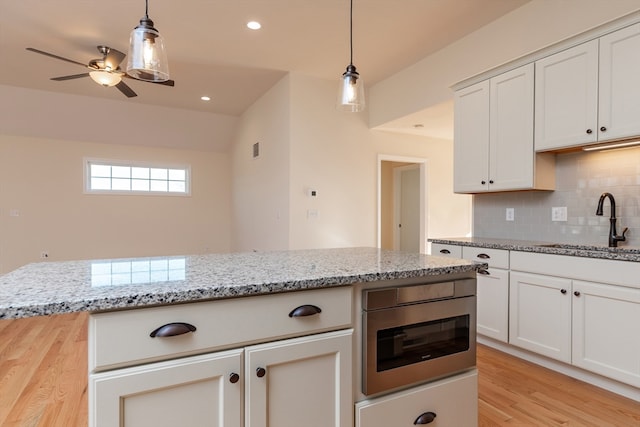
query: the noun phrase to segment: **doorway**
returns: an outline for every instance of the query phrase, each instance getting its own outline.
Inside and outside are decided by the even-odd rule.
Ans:
[[[427,172],[426,159],[419,158],[385,155],[378,155],[378,225],[377,242],[379,248],[414,252],[427,253],[427,228],[428,224],[427,211]]]

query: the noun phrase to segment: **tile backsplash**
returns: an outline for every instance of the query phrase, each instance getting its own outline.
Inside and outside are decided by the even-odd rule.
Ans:
[[[556,154],[556,191],[530,191],[482,194],[473,196],[474,220],[474,236],[545,241],[580,244],[608,244],[610,208],[609,200],[605,200],[603,216],[595,216],[599,196],[604,192],[609,192],[615,197],[618,235],[628,226],[627,242],[620,242],[618,246],[640,246],[640,148],[628,148],[608,151]],[[567,221],[551,221],[551,207],[567,207]],[[515,221],[506,221],[506,208],[515,208]]]

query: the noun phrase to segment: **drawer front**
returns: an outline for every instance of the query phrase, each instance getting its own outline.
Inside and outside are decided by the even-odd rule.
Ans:
[[[229,348],[250,344],[350,327],[352,323],[352,287],[344,287],[267,295],[124,311],[92,314],[89,321],[89,371],[93,372]],[[169,323],[183,323],[195,326],[195,331],[167,337],[150,337],[151,332]],[[321,309],[320,313],[307,316],[289,316],[293,310],[303,305],[312,305]]]
[[[440,427],[462,426],[467,427],[477,426],[478,416],[477,372],[474,371],[404,391],[380,398],[360,402],[356,406],[356,427],[413,427],[417,424],[423,424],[427,423],[427,417],[433,417],[433,421],[428,422],[429,426]],[[422,423],[417,423],[419,416],[423,416]]]
[[[461,246],[445,244],[435,243],[431,243],[431,254],[435,256],[442,256],[458,258],[462,258],[462,248]]]
[[[472,247],[464,246],[462,252],[462,258],[475,261],[485,262],[489,264],[489,267],[505,269],[509,269],[509,251],[507,250]]]

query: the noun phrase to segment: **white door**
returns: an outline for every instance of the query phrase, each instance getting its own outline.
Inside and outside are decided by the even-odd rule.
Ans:
[[[640,290],[616,286],[578,281],[573,281],[573,364],[580,367],[640,388]]]
[[[241,427],[242,380],[241,349],[201,356],[197,356],[117,370],[105,373],[91,375],[89,379],[90,415],[89,426],[97,427]]]
[[[407,167],[402,167],[396,168],[396,188],[395,192],[398,196],[396,200],[396,216],[395,248],[404,251],[420,253],[420,200],[421,196],[420,165],[412,165]]]
[[[351,427],[353,422],[352,360],[352,337],[353,329],[328,333],[258,345],[246,348],[245,367],[246,372],[245,385],[245,427]]]
[[[491,191],[533,188],[534,168],[533,128],[534,94],[534,64],[529,64],[490,79],[490,118],[489,161],[489,187]]]
[[[571,280],[562,278],[510,271],[510,284],[509,343],[543,355],[569,363],[571,362]]]
[[[598,133],[597,123],[598,93],[598,40],[593,40],[542,59],[535,63],[535,151],[567,147],[588,143],[596,142]]]
[[[640,23],[604,36],[600,39],[599,109],[598,137],[600,141],[640,135],[640,82],[640,59],[637,54],[640,50]]]
[[[488,190],[489,174],[489,92],[490,84],[488,80],[454,92],[454,192],[461,193],[474,193]]]
[[[508,343],[509,301],[509,271],[495,268],[490,268],[486,270],[486,274],[477,274],[477,333]]]

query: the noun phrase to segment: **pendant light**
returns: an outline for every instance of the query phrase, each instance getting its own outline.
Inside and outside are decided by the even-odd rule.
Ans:
[[[162,36],[160,35],[153,22],[148,15],[148,0],[145,0],[145,15],[140,21],[139,25],[134,28],[130,36],[130,45],[126,70],[127,75],[140,80],[155,82],[163,82],[169,80],[169,71],[167,57]]]
[[[350,62],[342,76],[340,83],[337,106],[341,110],[349,112],[359,112],[364,110],[365,104],[364,84],[362,79],[353,64],[353,0],[350,0]]]

